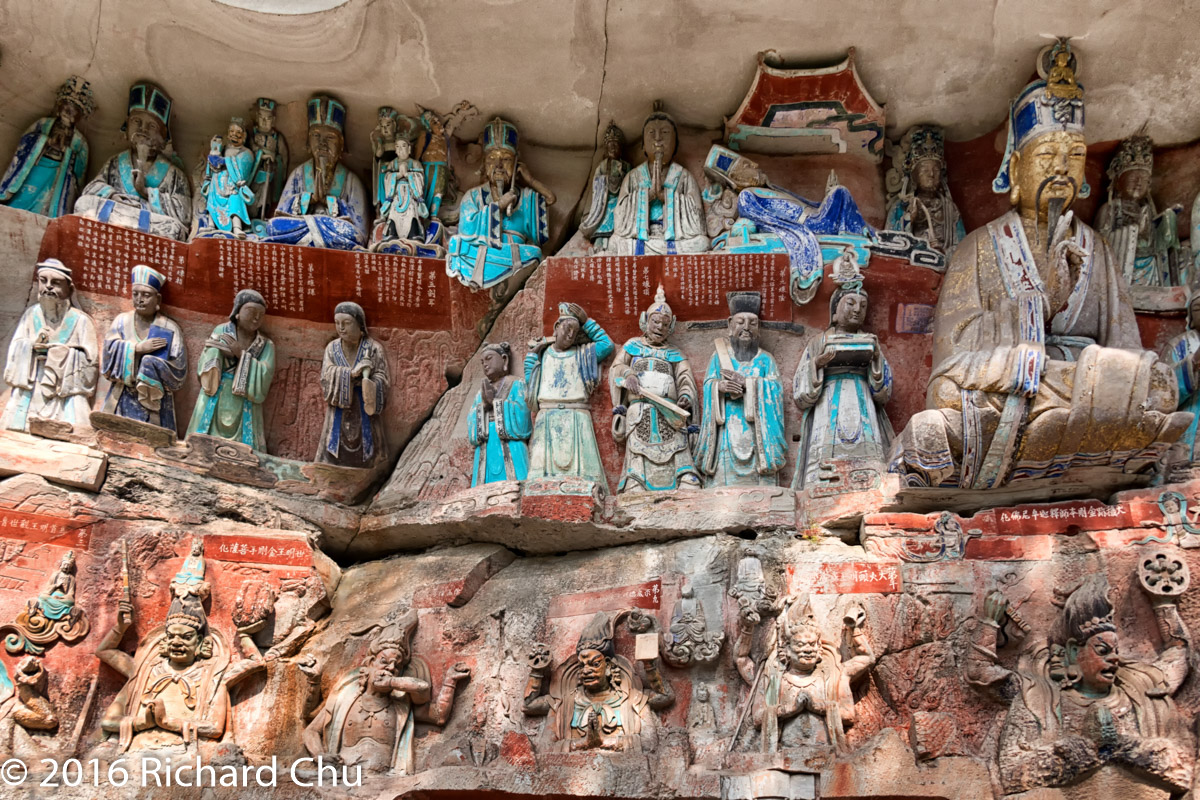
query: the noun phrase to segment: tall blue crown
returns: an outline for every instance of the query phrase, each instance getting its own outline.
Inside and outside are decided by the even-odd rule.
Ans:
[[[141,82],[131,85],[129,93],[128,112],[145,111],[157,118],[165,127],[169,128],[172,101],[162,88],[151,82]]]
[[[517,153],[518,135],[517,128],[512,124],[496,116],[486,127],[483,134],[483,147],[485,151],[499,147]]]
[[[307,102],[307,119],[309,127],[321,125],[332,127],[344,134],[346,117],[346,110],[345,106],[333,98],[326,95],[316,95]]]

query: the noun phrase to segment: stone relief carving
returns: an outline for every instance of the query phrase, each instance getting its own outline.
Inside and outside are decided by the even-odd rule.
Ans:
[[[0,633],[5,633],[4,644],[7,651],[14,654],[22,652],[39,655],[59,640],[69,643],[77,641],[86,636],[90,629],[89,621],[83,609],[77,605],[76,597],[77,581],[77,565],[74,551],[68,551],[38,597],[28,601],[25,611],[21,612],[12,624],[0,626]]]

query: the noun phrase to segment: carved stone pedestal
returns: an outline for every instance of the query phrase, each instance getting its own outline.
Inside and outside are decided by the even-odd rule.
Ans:
[[[0,432],[0,476],[28,473],[39,475],[52,482],[93,491],[98,490],[105,477],[108,459],[104,453],[81,444],[48,440],[12,431]]]

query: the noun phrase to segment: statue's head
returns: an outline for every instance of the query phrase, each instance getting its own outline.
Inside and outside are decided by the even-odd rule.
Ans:
[[[68,551],[64,556],[60,564],[60,571],[67,574],[75,574],[77,566],[74,551]]]
[[[941,128],[929,125],[922,125],[912,128],[906,136],[907,140],[903,167],[909,178],[912,190],[919,194],[930,195],[939,192],[943,186],[945,173],[944,136]]]
[[[493,384],[509,374],[511,355],[511,345],[507,342],[485,344],[481,354],[481,362],[485,376]]]
[[[257,333],[261,326],[267,308],[265,299],[257,291],[246,289],[237,293],[229,319],[239,330],[252,334]]]
[[[752,291],[729,292],[727,298],[730,314],[727,325],[728,333],[733,344],[740,348],[757,348],[759,340],[759,316],[761,312],[761,293]]]
[[[555,323],[553,331],[555,349],[562,351],[574,346],[579,339],[583,323],[586,319],[582,314],[582,310],[573,303],[559,303],[559,316]]]
[[[92,114],[95,108],[95,103],[89,82],[78,76],[72,76],[59,88],[56,97],[55,115],[64,126],[73,127],[78,123]]]
[[[397,642],[380,643],[379,649],[372,648],[372,653],[368,664],[370,668],[387,671],[395,675],[399,675],[408,661],[408,653],[402,644]]]
[[[576,647],[576,655],[579,666],[579,682],[585,691],[592,693],[606,690],[611,684],[611,661],[615,652],[613,642],[614,633],[612,620],[606,612],[597,612],[589,622],[581,634]]]
[[[245,144],[247,137],[247,127],[244,118],[239,116],[231,117],[227,130],[226,138],[228,145],[237,147]]]
[[[1064,605],[1063,618],[1067,680],[1066,685],[1088,695],[1101,696],[1107,695],[1115,681],[1120,664],[1118,636],[1113,618],[1113,610],[1107,596],[1108,586],[1105,576],[1093,574],[1072,593]]]
[[[507,191],[513,184],[513,179],[516,173],[518,145],[518,132],[514,125],[496,116],[486,127],[483,133],[483,154],[482,173],[484,178],[494,190]]]
[[[646,119],[643,126],[643,151],[648,161],[660,160],[664,163],[672,161],[677,150],[677,127],[673,118],[666,112],[662,101],[655,101],[653,111]]]
[[[1047,220],[1051,204],[1059,201],[1063,212],[1079,198],[1087,197],[1090,192],[1085,176],[1087,149],[1084,137],[1084,106],[1079,86],[1077,94],[1063,93],[1063,79],[1049,84],[1042,69],[1043,78],[1030,83],[1012,103],[1009,118],[1007,146],[1001,169],[993,183],[993,190],[998,193],[1008,193],[1012,204],[1026,215],[1036,213],[1038,220]],[[1060,40],[1051,52],[1056,63],[1064,51],[1071,63],[1069,44]]]
[[[377,127],[381,138],[385,141],[391,141],[396,137],[398,112],[392,106],[383,106],[378,109],[378,118]]]
[[[152,319],[159,309],[161,304],[161,294],[166,281],[165,275],[147,265],[139,264],[133,268],[130,279],[132,304],[137,315],[146,319]]]
[[[624,135],[620,128],[615,122],[610,120],[603,137],[604,149],[606,157],[610,159],[620,159],[624,144]]]
[[[160,654],[176,667],[188,667],[198,658],[211,658],[213,644],[207,633],[207,619],[200,601],[195,598],[184,599],[177,597],[172,601],[166,620],[164,637],[161,644]]]
[[[675,328],[676,318],[666,299],[663,287],[659,285],[652,305],[640,315],[639,325],[647,342],[652,345],[657,346],[664,344]]]
[[[172,101],[162,88],[150,82],[141,82],[131,86],[124,130],[129,144],[134,149],[146,149],[150,157],[156,157],[170,138],[170,117]]]
[[[337,163],[344,151],[344,133],[346,118],[346,108],[338,100],[326,95],[317,95],[309,100],[307,106],[308,135],[307,139],[309,154],[323,165],[331,166]]]
[[[802,673],[811,673],[819,665],[822,655],[822,644],[820,631],[810,624],[802,624],[793,628],[787,640],[783,655],[789,670]]]
[[[365,312],[359,304],[352,302],[342,302],[335,307],[334,320],[335,329],[340,340],[346,344],[356,346],[366,334],[367,328],[365,318]]]
[[[276,102],[269,98],[258,98],[254,109],[256,128],[261,132],[268,132],[273,130],[276,119]]]
[[[1110,192],[1123,200],[1136,203],[1145,200],[1150,192],[1153,163],[1153,141],[1147,136],[1139,134],[1125,139],[1120,143],[1108,169],[1108,176],[1111,181]]]
[[[417,106],[421,108],[420,121],[423,127],[435,136],[440,136],[444,131],[444,124],[441,118],[434,111]]]
[[[858,281],[840,285],[831,298],[830,306],[831,314],[831,323],[839,329],[850,332],[858,332],[865,322],[868,308],[868,298],[866,292]]]
[[[44,308],[48,304],[59,306],[70,302],[74,291],[72,271],[56,258],[50,258],[37,264],[38,297]]]
[[[193,557],[198,557],[203,556],[204,550],[204,545],[202,537],[196,536],[191,540],[190,547],[190,555]]]
[[[603,691],[609,687],[609,668],[608,657],[601,651],[593,649],[589,649],[578,652],[577,657],[580,665],[579,682],[584,689],[590,692]]]

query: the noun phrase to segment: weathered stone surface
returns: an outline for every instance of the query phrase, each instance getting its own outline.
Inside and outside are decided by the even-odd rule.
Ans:
[[[43,476],[51,481],[65,485],[95,491],[99,489],[105,478],[108,457],[102,452],[80,444],[52,441],[13,431],[4,431],[0,436],[0,475],[16,475],[24,473]]]

